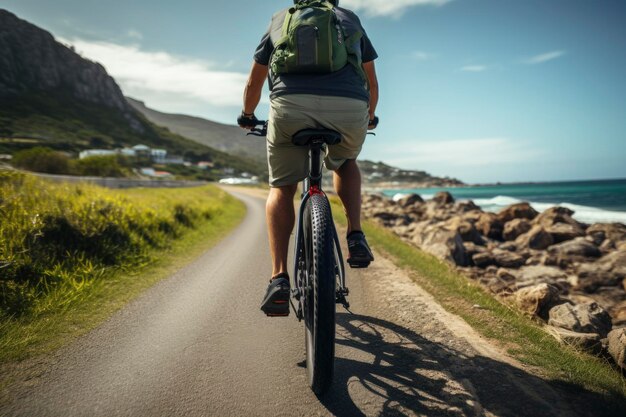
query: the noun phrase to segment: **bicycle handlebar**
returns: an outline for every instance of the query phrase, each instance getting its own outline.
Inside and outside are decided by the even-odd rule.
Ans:
[[[245,135],[250,135],[264,137],[267,135],[267,131],[268,123],[267,121],[257,120],[256,120],[250,132]],[[262,126],[261,128],[257,128],[256,126]]]
[[[254,119],[247,127],[251,127],[250,131],[245,135],[250,136],[250,135],[255,136],[263,137],[267,136],[268,122],[263,120],[258,120]],[[368,135],[376,136],[375,132],[367,132]],[[376,116],[374,126],[378,125],[378,119]],[[256,127],[258,126],[263,126],[260,128]]]

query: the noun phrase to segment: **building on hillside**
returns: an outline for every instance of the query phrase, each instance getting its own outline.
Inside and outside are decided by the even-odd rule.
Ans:
[[[152,162],[160,164],[176,164],[181,165],[185,164],[184,158],[181,156],[168,155],[167,149],[154,149],[142,144],[133,146],[132,148],[124,148],[112,150],[98,149],[88,149],[79,153],[79,159],[83,159],[92,156],[98,156],[121,155],[127,157],[149,158]]]
[[[123,156],[128,157],[135,157],[136,155],[136,153],[134,149],[130,148],[122,148],[124,149],[119,149],[119,153]]]
[[[197,163],[197,167],[201,169],[209,169],[214,167],[214,163],[212,162],[205,161],[201,161]]]
[[[94,149],[88,149],[90,150],[81,151],[79,154],[79,159],[82,159],[95,156],[107,156],[116,155],[118,151],[114,150]]]
[[[150,149],[150,154],[153,162],[158,163],[167,163],[165,161],[167,157],[167,151],[163,149]],[[182,160],[181,165],[183,161]]]
[[[171,173],[166,171],[155,170],[154,168],[141,168],[139,171],[141,175],[142,175],[155,178],[172,178],[175,176]]]

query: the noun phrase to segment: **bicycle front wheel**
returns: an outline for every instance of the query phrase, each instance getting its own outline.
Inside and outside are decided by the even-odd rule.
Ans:
[[[313,195],[308,199],[303,218],[304,247],[308,280],[306,293],[304,299],[304,308],[307,376],[311,388],[317,395],[321,395],[328,389],[332,382],[334,365],[335,331],[335,263],[334,259],[332,219],[328,201],[324,195]]]

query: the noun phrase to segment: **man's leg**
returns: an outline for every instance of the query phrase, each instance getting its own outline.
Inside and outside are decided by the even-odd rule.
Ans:
[[[367,267],[374,259],[373,255],[362,231],[360,215],[361,209],[361,174],[355,159],[347,159],[334,174],[334,182],[336,191],[342,201],[348,221],[347,241],[348,245],[349,255],[347,260],[350,266],[354,268],[360,268]]]
[[[295,193],[297,189],[297,184],[278,187],[272,187],[267,200],[266,209],[266,217],[268,229],[270,250],[271,252],[273,269],[272,276],[282,273],[288,273],[288,268],[287,263],[289,239],[295,223],[294,203],[293,201]]]
[[[343,204],[348,223],[348,234],[352,231],[361,231],[361,176],[356,160],[350,159],[344,162],[341,167],[334,172],[334,184],[335,190],[339,196]]]

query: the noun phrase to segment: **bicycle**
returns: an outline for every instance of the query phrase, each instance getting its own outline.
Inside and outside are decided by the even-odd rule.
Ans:
[[[309,385],[316,395],[322,395],[332,383],[334,367],[335,339],[335,320],[336,304],[340,304],[349,311],[349,303],[346,298],[349,294],[349,290],[346,286],[344,262],[338,237],[333,220],[329,201],[322,189],[322,153],[325,147],[337,144],[341,141],[341,134],[335,131],[324,129],[304,129],[294,134],[292,141],[296,146],[309,146],[309,173],[304,182],[296,229],[295,240],[294,273],[291,278],[292,284],[292,291],[290,303],[299,321],[305,321],[306,366]],[[267,122],[259,120],[248,135],[267,136]],[[368,267],[369,262],[361,264],[351,264],[352,267]]]

